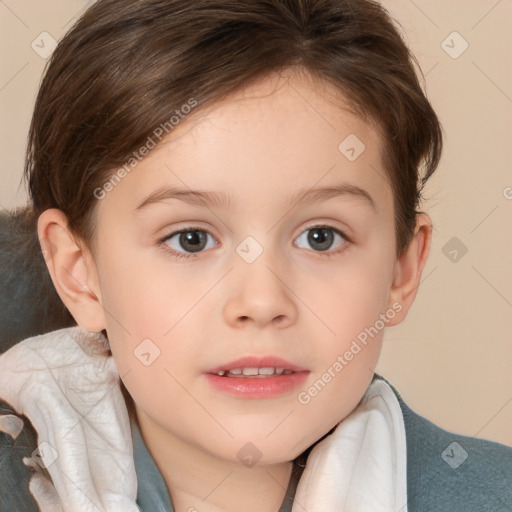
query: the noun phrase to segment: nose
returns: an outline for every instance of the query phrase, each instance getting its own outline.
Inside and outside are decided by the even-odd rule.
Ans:
[[[269,325],[279,328],[284,328],[294,324],[297,320],[298,313],[296,298],[287,282],[286,276],[271,268],[263,257],[250,264],[240,261],[233,270],[229,285],[228,297],[223,308],[223,314],[226,322],[232,327],[239,328],[251,326],[264,327]]]

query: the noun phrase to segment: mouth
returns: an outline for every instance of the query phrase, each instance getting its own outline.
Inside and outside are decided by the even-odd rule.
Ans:
[[[269,398],[288,393],[306,380],[310,372],[308,369],[300,367],[280,358],[272,357],[258,357],[248,356],[209,370],[205,374],[208,382],[218,391],[240,398]]]
[[[266,378],[293,374],[291,373],[306,372],[310,371],[305,368],[296,365],[282,358],[271,356],[246,356],[206,371],[206,373],[223,377],[236,378]]]
[[[244,378],[267,378],[279,375],[289,375],[296,372],[292,370],[283,368],[265,367],[261,368],[253,367],[247,367],[243,368],[236,368],[229,370],[221,370],[215,374],[223,377]]]

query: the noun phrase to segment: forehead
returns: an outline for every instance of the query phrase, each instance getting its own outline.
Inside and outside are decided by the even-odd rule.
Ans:
[[[333,156],[337,158],[342,148],[338,145],[350,135],[357,137],[372,154],[380,165],[380,157],[383,141],[379,127],[373,122],[366,122],[357,115],[346,97],[330,84],[309,74],[288,71],[271,75],[206,107],[199,108],[198,112],[194,112],[172,131],[155,152],[172,143],[174,151],[196,144],[210,149],[221,148],[225,156],[244,154],[249,158],[255,154],[262,158],[261,148],[265,148],[265,153],[277,163],[285,157],[295,155],[305,156],[298,143],[307,142],[306,148],[322,150],[329,145]],[[318,151],[310,151],[311,158],[318,158]]]
[[[382,161],[382,140],[378,128],[352,113],[346,99],[335,89],[309,76],[288,73],[270,76],[207,107],[201,107],[182,120],[163,141],[136,165],[126,178],[109,195],[104,204],[122,201],[124,207],[135,209],[145,197],[157,188],[168,186],[219,191],[230,203],[238,205],[262,202],[282,201],[296,196],[300,190],[338,185],[344,182],[366,189],[383,212],[391,206],[391,191]]]

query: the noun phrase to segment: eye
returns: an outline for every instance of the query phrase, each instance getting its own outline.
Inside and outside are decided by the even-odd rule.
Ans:
[[[324,252],[330,249],[337,249],[345,245],[344,242],[348,242],[348,238],[340,231],[334,228],[327,226],[315,226],[306,230],[297,237],[294,245],[295,245],[301,248],[310,248],[318,252]]]
[[[187,253],[197,253],[211,248],[215,246],[215,240],[211,234],[205,230],[189,228],[172,233],[159,241],[164,244],[179,256],[187,256]]]

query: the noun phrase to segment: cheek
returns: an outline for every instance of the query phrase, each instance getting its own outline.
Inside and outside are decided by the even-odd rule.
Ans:
[[[125,334],[132,333],[139,338],[161,339],[182,318],[188,307],[204,293],[198,285],[198,279],[187,279],[176,265],[170,266],[163,255],[155,255],[157,248],[133,250],[135,249],[120,250],[121,244],[113,244],[113,251],[104,258],[100,272],[102,296],[102,304],[107,314],[107,321],[113,330],[122,330]]]
[[[188,278],[180,273],[154,258],[149,262],[137,257],[133,251],[118,251],[117,255],[112,253],[102,260],[103,264],[100,274],[102,290],[102,304],[106,312],[107,330],[114,359],[120,375],[127,389],[137,403],[154,416],[158,416],[158,412],[165,409],[162,399],[166,396],[168,402],[172,402],[172,410],[184,406],[188,396],[178,383],[183,381],[183,368],[190,368],[194,357],[190,350],[196,343],[191,341],[192,327],[189,322],[194,316],[194,312],[189,310],[207,290],[204,280]],[[123,258],[118,257],[123,253],[131,255]]]
[[[323,329],[326,337],[338,340],[342,349],[343,343],[355,337],[363,330],[373,325],[386,310],[391,282],[392,257],[386,257],[387,252],[383,250],[368,254],[354,252],[345,259],[341,258],[336,264],[329,263],[325,268],[325,274],[319,276],[316,282],[309,277],[296,278],[298,282],[303,281],[304,289],[298,293],[307,298],[307,304],[323,322],[323,328],[319,320],[318,326]]]
[[[309,418],[320,418],[326,432],[342,419],[346,417],[357,405],[371,381],[381,350],[385,324],[379,317],[385,310],[385,304],[375,292],[376,283],[364,274],[351,273],[354,283],[347,280],[332,282],[330,301],[324,296],[320,314],[330,330],[323,328],[324,335],[316,337],[315,369],[297,397],[298,413],[309,423]],[[318,424],[307,441],[313,443],[318,433]],[[315,424],[319,420],[310,420]]]
[[[368,254],[352,255],[343,262],[335,269],[331,267],[330,277],[320,279],[321,286],[312,286],[311,281],[305,282],[303,293],[312,299],[308,304],[322,322],[311,319],[309,325],[317,328],[315,358],[316,374],[312,375],[303,391],[302,397],[298,401],[311,417],[325,418],[328,425],[333,425],[348,414],[357,404],[370,383],[380,352],[386,324],[381,315],[386,317],[389,288],[391,279],[392,253],[387,252],[383,246]]]

